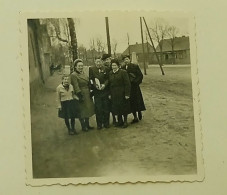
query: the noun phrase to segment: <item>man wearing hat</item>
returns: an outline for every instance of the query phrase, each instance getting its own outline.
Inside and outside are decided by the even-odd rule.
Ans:
[[[133,114],[134,118],[132,122],[130,123],[135,123],[140,122],[138,121],[142,119],[142,111],[146,110],[144,103],[142,94],[139,86],[142,82],[143,78],[143,75],[138,65],[131,63],[130,58],[130,56],[126,55],[127,56],[123,56],[124,66],[121,68],[127,71],[131,84],[130,103],[131,107],[131,111]]]
[[[96,120],[97,124],[97,129],[102,129],[103,127],[108,128],[109,128],[109,122],[110,104],[108,96],[109,96],[108,81],[109,70],[103,65],[103,61],[99,58],[95,58],[95,66],[90,67],[89,70],[89,77],[91,81],[93,86],[93,90],[95,105]]]
[[[111,69],[111,55],[107,54],[103,54],[101,60],[102,58],[103,64],[107,69],[108,70],[110,71]]]

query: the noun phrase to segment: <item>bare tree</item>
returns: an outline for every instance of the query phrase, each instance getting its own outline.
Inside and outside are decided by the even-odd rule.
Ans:
[[[90,50],[96,49],[95,48],[95,42],[94,38],[91,38],[89,42],[89,44]]]
[[[158,46],[160,50],[160,60],[162,66],[163,50],[163,40],[167,37],[168,33],[167,35],[168,29],[168,25],[161,19],[157,19],[154,23],[150,28],[153,38],[158,44]]]
[[[94,58],[95,44],[95,39],[93,38],[91,38],[89,44],[92,55],[92,60],[94,63]]]
[[[118,43],[116,39],[113,39],[111,45],[114,56],[115,58],[116,56],[116,51]]]
[[[82,58],[84,62],[85,61],[87,56],[86,55],[86,48],[81,44],[80,46],[79,44],[78,51],[78,56],[81,60]]]
[[[64,19],[63,17],[62,19],[56,18],[52,18],[50,19],[46,19],[46,20],[49,25],[50,37],[56,38],[59,42],[59,44],[64,43],[65,43],[68,48],[67,56],[73,60],[73,61],[78,57],[77,46],[77,40],[75,26],[75,22],[76,20],[79,25],[79,20],[70,18]]]
[[[66,38],[63,38],[61,35],[61,26],[66,24],[65,22],[61,20],[61,22],[59,18],[49,18],[51,19],[47,19],[47,23],[52,24],[50,25],[54,28],[49,29],[51,30],[51,37],[56,37],[59,41],[67,43],[69,43],[69,38],[67,35]],[[65,24],[63,24],[64,22]]]
[[[99,54],[99,55],[103,53],[104,53],[105,48],[105,44],[102,40],[101,38],[97,37],[96,40],[96,44],[97,50]]]
[[[174,51],[175,41],[176,38],[178,33],[179,33],[179,29],[177,27],[173,26],[169,26],[167,32],[169,39],[170,37],[170,42],[169,42],[171,46],[172,54],[172,63],[175,64],[175,55]]]

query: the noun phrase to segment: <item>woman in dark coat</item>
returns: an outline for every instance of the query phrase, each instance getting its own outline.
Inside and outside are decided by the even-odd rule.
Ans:
[[[128,74],[130,79],[131,85],[130,99],[131,111],[133,114],[134,118],[132,122],[132,123],[136,123],[140,120],[142,119],[142,111],[146,110],[144,103],[142,94],[139,86],[142,82],[143,78],[143,75],[138,65],[130,63],[130,58],[129,56],[125,56],[123,57],[124,65],[122,68],[122,69],[126,70]],[[137,113],[138,111],[138,115],[137,117]]]
[[[75,94],[77,95],[79,99],[80,117],[80,121],[82,128],[83,131],[89,131],[87,130],[92,129],[94,128],[89,125],[89,117],[93,116],[95,112],[94,108],[94,104],[90,93],[90,82],[88,76],[86,76],[83,70],[83,64],[82,60],[78,59],[74,61],[74,71],[71,75],[71,83],[74,89]]]
[[[129,78],[127,72],[124,70],[119,69],[120,65],[118,61],[114,59],[111,62],[112,71],[110,71],[109,76],[110,97],[111,101],[111,110],[113,114],[118,116],[118,126],[123,126],[125,129],[128,125],[127,120],[127,116],[130,112],[130,102],[129,102],[131,86]],[[123,122],[122,115],[124,119],[124,121]]]

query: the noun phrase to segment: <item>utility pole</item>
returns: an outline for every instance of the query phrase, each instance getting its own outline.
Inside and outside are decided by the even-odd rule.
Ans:
[[[109,28],[109,24],[108,17],[105,17],[106,29],[107,39],[108,53],[110,56],[111,54],[111,50],[110,37]]]
[[[148,37],[147,32],[146,35],[146,39],[147,53],[147,59],[149,65],[149,50]]]
[[[146,22],[144,16],[143,18],[144,22],[149,36],[151,42],[156,56],[158,62],[163,76],[164,75],[165,75],[164,71],[162,67],[162,63],[161,65],[159,58],[157,54],[156,49],[154,46],[153,40],[152,40],[149,29]]]
[[[130,46],[129,41],[129,34],[127,32],[128,45],[129,52],[129,56],[131,56]]]
[[[146,70],[145,58],[144,45],[143,32],[142,19],[142,17],[140,17],[140,21],[141,33],[142,44],[143,58],[143,63],[144,71],[144,75],[147,75]]]

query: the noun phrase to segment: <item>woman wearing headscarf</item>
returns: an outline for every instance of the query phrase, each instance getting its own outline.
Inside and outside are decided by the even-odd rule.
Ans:
[[[78,59],[74,61],[74,71],[71,75],[71,83],[74,89],[75,94],[77,95],[79,99],[80,117],[80,121],[82,128],[83,131],[89,131],[87,130],[92,129],[94,128],[89,125],[89,117],[93,116],[95,112],[94,109],[94,105],[93,101],[91,97],[90,90],[90,82],[88,76],[86,75],[85,74],[83,70],[83,61],[80,59]]]
[[[127,116],[130,112],[130,102],[129,102],[131,86],[129,78],[127,72],[124,70],[120,69],[120,65],[118,61],[114,58],[111,62],[112,71],[110,71],[109,76],[110,97],[112,103],[111,108],[113,115],[117,115],[118,119],[118,126],[123,126],[121,127],[126,128],[128,125],[127,120]],[[123,120],[122,118],[123,115]]]

